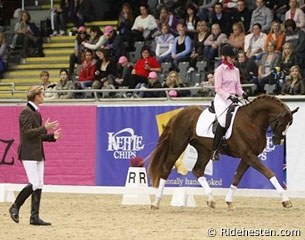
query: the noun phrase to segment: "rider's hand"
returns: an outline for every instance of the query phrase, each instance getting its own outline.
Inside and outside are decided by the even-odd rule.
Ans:
[[[248,95],[246,92],[243,92],[242,97],[246,100],[248,101],[249,96]]]
[[[237,97],[233,95],[231,95],[227,98],[229,99],[234,103],[238,103],[239,101]]]

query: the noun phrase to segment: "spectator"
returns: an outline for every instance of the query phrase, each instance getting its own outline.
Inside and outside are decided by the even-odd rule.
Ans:
[[[296,56],[293,52],[292,46],[290,42],[287,42],[283,44],[283,49],[279,65],[280,67],[281,72],[282,76],[282,79],[284,79],[289,75],[291,67],[295,65],[300,65]]]
[[[190,66],[194,69],[191,70],[194,70],[198,61],[202,61],[204,57],[203,52],[204,54],[204,43],[205,41],[208,37],[210,33],[206,22],[202,20],[197,23],[197,32],[194,39],[193,44],[193,49],[192,53],[190,57],[191,58],[190,62]]]
[[[51,91],[55,89],[56,85],[55,83],[51,83],[49,79],[49,72],[47,71],[42,71],[40,74],[41,81],[41,85],[43,86],[44,91],[48,91],[46,92],[44,92],[44,99],[51,99],[55,98],[55,95],[57,95],[53,92]]]
[[[151,37],[154,31],[158,28],[155,17],[153,15],[149,14],[149,10],[147,5],[145,4],[141,4],[139,10],[140,8],[140,15],[136,17],[135,21],[131,29],[132,31],[133,41],[142,41],[151,39]]]
[[[95,20],[96,20],[96,18],[94,12],[94,8],[92,4],[92,1],[88,0],[79,0],[79,3],[76,15],[77,15],[78,19],[78,26],[84,26],[85,24],[85,22],[91,22]]]
[[[133,89],[134,88],[135,88],[138,83],[148,83],[147,80],[148,76],[151,71],[158,72],[162,71],[161,70],[160,65],[157,60],[157,59],[152,56],[151,56],[149,47],[144,46],[141,51],[141,58],[137,60],[132,71],[132,75],[129,82],[129,88]]]
[[[271,23],[273,19],[273,12],[269,8],[265,6],[265,0],[256,0],[256,7],[253,11],[251,17],[250,28],[252,29],[254,25],[254,24],[259,23],[261,26],[261,31],[264,32],[268,32],[271,26]]]
[[[68,8],[67,1],[63,0],[61,0],[58,6],[55,6],[54,10],[51,13],[51,20],[53,23],[53,32],[52,36],[63,35],[65,35],[66,27],[66,23],[68,19],[67,20]]]
[[[86,49],[85,52],[84,56],[84,60],[82,62],[80,71],[79,76],[79,82],[81,89],[84,89],[92,86],[92,84],[95,78],[96,64],[97,61],[94,59],[93,55],[93,51],[90,49]]]
[[[69,79],[69,75],[68,70],[63,68],[63,69],[60,70],[60,80],[57,84],[55,88],[55,90],[74,90],[75,88],[75,86],[73,82]],[[69,99],[73,98],[74,94],[73,92],[58,92],[55,94],[55,98],[58,99]]]
[[[115,87],[128,86],[130,81],[132,69],[133,69],[132,65],[128,60],[126,56],[122,56],[119,58],[116,75],[116,80],[115,78],[114,83]]]
[[[169,25],[165,23],[165,24],[162,25],[161,31],[161,35],[157,36],[155,42],[156,40],[156,51],[155,49],[156,57],[160,64],[169,60],[173,46],[174,40],[174,36],[170,33],[170,29]]]
[[[187,35],[191,37],[191,39],[194,39],[194,35],[197,27],[197,23],[199,20],[199,18],[197,16],[197,10],[193,4],[188,4],[186,7],[186,16],[184,19],[184,23],[186,26],[187,31]]]
[[[133,50],[132,40],[131,29],[134,21],[134,17],[132,9],[129,3],[124,3],[121,8],[120,14],[118,18],[118,23],[117,30],[119,31],[119,35],[121,36],[123,41],[128,43],[128,49],[126,50],[130,51]]]
[[[305,31],[305,15],[303,11],[298,7],[298,3],[297,0],[289,0],[289,3],[290,9],[286,12],[285,16],[285,20],[291,19],[295,21],[296,25],[296,27],[300,28],[301,30]]]
[[[285,13],[287,12],[289,5],[288,7],[289,3],[289,0],[278,0],[273,11],[274,13],[275,19],[276,19],[281,22],[284,22],[285,20]]]
[[[293,95],[297,95],[301,94],[304,95],[305,93],[305,89],[304,80],[301,75],[301,72],[299,66],[295,65],[291,67],[290,72],[290,78],[284,82],[281,93],[284,94]]]
[[[248,58],[243,50],[239,50],[241,51],[238,51],[238,58],[236,63],[236,67],[240,70],[240,80],[242,84],[248,84],[253,82],[253,80],[257,78],[258,74],[258,67],[257,65],[252,58]]]
[[[126,48],[122,39],[120,35],[118,35],[116,31],[113,28],[112,31],[109,31],[108,40],[106,46],[106,47],[109,51],[109,54],[110,56],[115,62],[118,61],[119,57],[127,54],[126,52]]]
[[[158,88],[162,88],[162,85],[159,80],[158,76],[156,72],[153,71],[149,73],[148,78],[148,83],[145,84],[145,88],[150,89]],[[163,91],[148,91],[146,92],[142,92],[144,98],[150,98],[165,97],[165,92]],[[139,95],[140,97],[142,96],[140,95]]]
[[[89,36],[86,31],[86,28],[83,26],[78,29],[78,33],[75,40],[74,49],[74,53],[70,55],[69,64],[69,68],[70,78],[71,80],[74,72],[74,67],[76,63],[79,64],[83,63],[82,62],[82,60],[85,50],[85,48],[82,43],[89,40]]]
[[[163,86],[165,88],[178,88],[176,89],[170,90],[168,91],[168,95],[171,97],[189,97],[191,94],[189,90],[184,90],[180,88],[184,88],[185,86],[181,80],[178,73],[176,71],[172,71],[167,75],[166,80]]]
[[[279,87],[279,75],[277,74],[277,70],[274,69],[279,66],[280,55],[276,52],[275,51],[275,43],[273,42],[268,42],[267,45],[267,49],[265,54],[263,55],[258,67],[258,83],[257,93],[264,93],[264,87],[266,83],[271,84],[275,84]]]
[[[285,40],[285,34],[280,28],[280,23],[278,20],[274,20],[272,23],[270,31],[267,36],[266,39],[266,41],[264,49],[266,50],[267,48],[267,43],[270,42],[274,42],[276,45],[275,51],[279,52],[279,54],[282,50],[282,46]]]
[[[198,14],[200,19],[202,20],[206,20],[204,21],[208,22],[210,18],[211,20],[211,16],[214,9],[215,4],[220,0],[212,0],[207,3],[206,4],[206,0],[200,7],[199,5],[199,14]]]
[[[172,67],[178,71],[179,71],[178,64],[179,66],[179,62],[189,61],[191,52],[192,50],[192,41],[190,37],[186,35],[186,26],[183,24],[179,24],[178,23],[177,28],[179,35],[174,39],[173,48],[171,53],[171,57]]]
[[[236,7],[231,14],[231,23],[233,24],[238,22],[242,22],[246,33],[250,30],[251,12],[246,7],[245,1],[243,0],[238,0],[237,3]]]
[[[3,32],[0,32],[0,79],[3,78],[3,74],[5,71],[7,67],[8,48],[8,47],[5,36]]]
[[[116,74],[116,63],[110,59],[109,51],[110,50],[101,48],[96,53],[99,59],[96,63],[95,70],[95,75],[94,79],[95,79],[92,85],[93,90],[94,89],[109,88],[113,88],[115,76]],[[109,94],[105,94],[104,96],[108,95]]]
[[[106,46],[111,34],[114,30],[112,26],[106,26],[104,29],[104,33],[95,44],[91,44],[85,41],[82,42],[82,44],[85,48],[93,50],[96,50],[102,47],[106,47]]]
[[[252,33],[246,35],[245,38],[245,42],[244,51],[245,51],[248,58],[252,58],[255,60],[260,60],[263,53],[267,36],[265,33],[261,32],[261,26],[259,23],[255,23],[252,27]]]
[[[211,25],[217,24],[220,26],[221,32],[221,33],[225,33],[228,36],[230,34],[232,27],[231,28],[230,18],[228,14],[224,12],[222,3],[219,2],[215,4],[214,8],[214,12],[211,19]]]
[[[218,57],[218,53],[219,49],[223,43],[224,45],[227,40],[227,38],[226,34],[222,33],[220,28],[219,24],[215,23],[216,24],[213,24],[211,28],[212,28],[211,33],[205,41],[204,44],[205,45],[204,52],[204,58],[206,59],[207,63],[208,69],[213,68],[214,68],[214,61],[215,57]]]
[[[289,19],[285,21],[285,25],[286,33],[285,31],[286,38],[286,42],[290,42],[292,46],[293,52],[293,53],[298,59],[301,69],[305,67],[305,62],[304,64],[305,56],[305,43],[304,45],[305,39],[305,33],[301,29],[297,27],[295,21],[291,19]]]
[[[29,13],[26,11],[22,11],[20,20],[16,23],[14,30],[15,31],[13,36],[11,48],[14,49],[18,43],[21,43],[23,48],[22,55],[22,57],[37,56],[41,56],[43,55],[42,50],[42,39],[40,35],[40,32],[38,28],[34,23],[30,22],[31,18]]]
[[[230,34],[228,41],[225,42],[230,45],[237,50],[241,50],[240,49],[244,50],[245,36],[245,31],[244,26],[242,22],[236,22],[235,24],[234,22],[232,29],[233,29],[233,33]]]
[[[95,45],[99,40],[100,38],[103,34],[103,33],[100,28],[101,27],[95,26],[91,26],[90,29],[90,37],[89,44]]]
[[[215,82],[213,73],[208,73],[207,75],[207,79],[201,82],[200,85],[202,89],[201,88],[198,92],[198,95],[201,97],[213,97],[215,96],[214,83]]]
[[[174,35],[178,35],[176,29],[178,23],[177,18],[173,15],[172,11],[171,13],[167,7],[162,7],[160,10],[160,14],[159,19],[157,19],[158,30],[155,34],[154,32],[154,36],[157,36],[161,34],[162,32],[162,28],[163,24],[167,24],[169,27],[169,32],[173,34]]]

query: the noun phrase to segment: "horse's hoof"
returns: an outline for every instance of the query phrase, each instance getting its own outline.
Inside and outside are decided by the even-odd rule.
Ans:
[[[226,202],[228,207],[228,210],[233,210],[236,208],[234,207],[232,202]]]
[[[286,208],[291,208],[293,206],[291,201],[289,200],[285,201],[283,201],[282,204],[283,207]]]
[[[209,207],[214,209],[216,206],[216,205],[215,201],[207,201],[207,204]]]
[[[160,209],[159,208],[159,207],[152,204],[151,207],[151,209],[156,210]]]

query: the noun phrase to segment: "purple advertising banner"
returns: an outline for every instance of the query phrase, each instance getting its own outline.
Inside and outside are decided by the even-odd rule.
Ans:
[[[96,155],[96,185],[103,186],[124,186],[130,163],[130,158],[135,156],[147,158],[145,165],[147,168],[149,161],[149,155],[154,149],[158,141],[161,123],[165,122],[164,115],[168,119],[170,115],[175,109],[179,109],[184,106],[126,106],[122,107],[110,106],[101,106],[97,108],[97,132]],[[240,160],[222,155],[220,161],[210,163],[211,175],[206,176],[211,187],[225,188],[229,187],[232,181],[234,173]],[[272,144],[271,136],[267,136],[267,145],[263,152],[259,157],[262,162],[274,172],[281,183],[285,183],[285,177],[283,169],[285,161],[285,150],[284,146],[276,146]],[[273,187],[265,177],[253,169],[249,169],[244,176],[239,186],[240,188],[261,189],[272,189]],[[171,186],[175,187],[182,186],[199,186],[195,177],[189,172],[185,175],[179,173],[174,169],[168,179],[166,186]]]
[[[96,106],[49,106],[45,104],[40,107],[43,120],[49,119],[58,121],[62,130],[62,137],[54,143],[45,142],[44,147],[46,159],[45,166],[45,184],[62,185],[95,185],[95,160],[96,118]],[[19,142],[19,114],[24,106],[0,106],[0,183],[27,183],[27,178],[22,163],[18,159],[17,151]]]

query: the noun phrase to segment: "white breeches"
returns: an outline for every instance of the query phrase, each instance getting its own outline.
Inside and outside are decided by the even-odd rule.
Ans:
[[[44,184],[44,161],[39,161],[23,160],[22,162],[26,172],[29,183],[33,184],[32,185],[33,191],[34,191],[38,189],[42,189]]]
[[[216,94],[214,100],[214,105],[217,118],[218,121],[221,126],[221,127],[225,127],[227,111],[229,105],[232,103],[231,100],[223,100],[223,99],[220,95]]]

